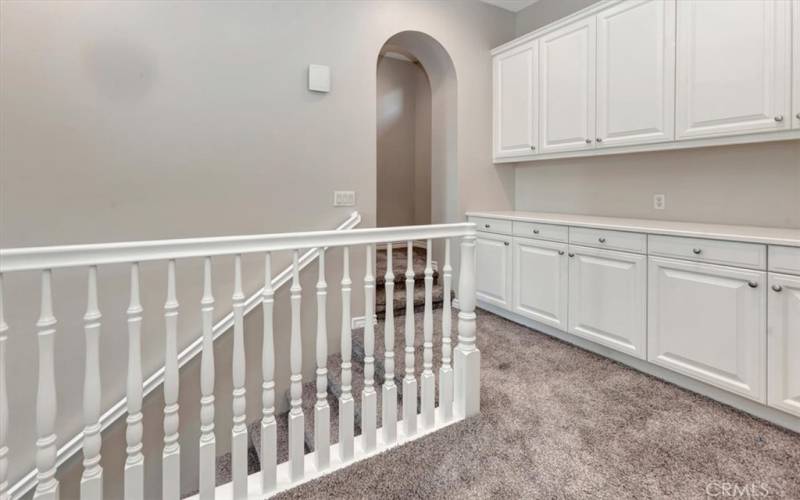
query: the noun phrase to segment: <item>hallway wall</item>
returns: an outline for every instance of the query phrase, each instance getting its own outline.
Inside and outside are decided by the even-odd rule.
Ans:
[[[382,57],[378,59],[377,72],[377,183],[376,214],[378,227],[424,224],[431,223],[430,203],[431,157],[431,90],[427,75],[420,64],[391,57]]]

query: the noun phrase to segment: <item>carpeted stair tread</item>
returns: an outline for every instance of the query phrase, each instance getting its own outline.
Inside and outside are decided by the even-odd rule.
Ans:
[[[395,288],[405,288],[405,275],[407,268],[407,249],[404,247],[400,248],[394,247],[392,254],[392,268],[394,276]],[[415,283],[423,282],[424,278],[424,272],[426,265],[426,249],[422,248],[413,248],[413,267]],[[385,282],[385,275],[387,270],[386,253],[385,249],[377,250],[376,261],[376,285],[382,289]],[[433,274],[434,282],[438,282],[438,272],[434,270]]]
[[[396,315],[405,311],[406,305],[406,288],[394,289],[393,308]],[[418,308],[424,306],[425,300],[425,289],[424,285],[414,286],[414,293],[413,298],[414,302],[415,312],[419,312]],[[383,315],[386,309],[386,297],[385,288],[381,287],[376,290],[376,314]],[[442,284],[433,284],[431,294],[432,306],[437,307],[443,302],[444,296],[444,289]]]

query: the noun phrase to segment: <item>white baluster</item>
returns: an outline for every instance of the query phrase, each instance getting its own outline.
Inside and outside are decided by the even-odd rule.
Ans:
[[[441,418],[445,422],[449,421],[452,417],[453,413],[453,371],[451,365],[451,357],[452,353],[451,340],[451,304],[452,270],[450,259],[450,239],[445,239],[445,255],[444,265],[442,269],[443,275],[444,301],[442,315],[442,363],[439,374],[439,405]]]
[[[328,467],[330,456],[330,410],[327,399],[327,343],[326,308],[327,284],[325,278],[325,248],[320,250],[319,258],[317,290],[317,323],[316,356],[317,366],[316,375],[317,401],[315,406],[314,427],[315,451],[317,470],[323,470]]]
[[[36,446],[37,484],[34,494],[34,500],[56,500],[59,495],[59,484],[55,477],[56,469],[56,445],[55,422],[57,411],[54,366],[54,343],[56,319],[53,314],[51,283],[51,270],[47,269],[42,271],[41,280],[41,301],[40,316],[36,324],[38,333],[39,362],[37,400],[36,406],[37,414],[37,437]]]
[[[274,292],[272,285],[271,260],[271,253],[266,253],[265,258],[265,267],[264,288],[262,298],[263,327],[262,364],[262,406],[261,441],[262,493],[267,494],[275,490],[277,482],[277,425],[275,417],[274,348],[273,322]]]
[[[169,260],[168,265],[167,288],[167,297],[164,308],[165,312],[165,366],[164,395],[164,445],[162,455],[162,499],[167,500],[177,500],[180,496],[180,459],[179,428],[179,406],[178,402],[179,388],[179,377],[177,343],[177,331],[178,309],[179,305],[176,294],[175,261]]]
[[[144,457],[142,451],[143,426],[142,421],[142,392],[141,341],[142,308],[139,295],[139,266],[136,262],[131,265],[130,302],[127,310],[128,338],[129,342],[128,347],[127,404],[128,415],[126,421],[127,458],[125,463],[124,484],[125,500],[142,500],[144,491]]]
[[[354,400],[351,393],[352,387],[351,361],[352,351],[351,326],[351,281],[349,271],[349,247],[343,247],[343,276],[341,282],[342,308],[341,337],[341,394],[339,402],[339,441],[340,457],[343,462],[351,460],[354,455]]]
[[[101,314],[98,307],[97,286],[97,267],[92,265],[89,269],[87,307],[84,318],[85,326],[86,352],[83,399],[84,413],[83,450],[84,457],[80,491],[82,499],[101,499],[103,495],[102,486],[103,469],[100,465],[101,435],[100,417],[101,407],[100,397],[101,393],[99,358],[99,340],[101,325]]]
[[[413,259],[413,242],[408,240],[407,247],[406,293],[405,336],[405,375],[403,381],[403,396],[402,400],[403,418],[403,429],[407,436],[415,434],[417,429],[417,383],[414,370],[415,358],[414,338],[415,334],[414,315],[414,282]]]
[[[204,284],[201,302],[202,337],[201,372],[201,395],[200,428],[201,434],[199,444],[199,495],[202,500],[214,499],[216,463],[215,426],[214,420],[215,410],[214,382],[215,378],[214,346],[213,341],[213,326],[214,300],[212,288],[212,264],[210,256],[204,259]]]
[[[394,344],[395,333],[394,316],[394,279],[392,258],[393,254],[392,244],[388,242],[386,251],[387,265],[384,282],[385,292],[385,314],[384,327],[385,331],[384,342],[384,363],[385,367],[384,382],[382,389],[382,431],[384,443],[388,444],[396,442],[397,420],[397,388],[394,379],[395,375]]]
[[[289,415],[289,445],[290,479],[294,481],[300,480],[304,475],[304,416],[302,408],[302,350],[301,327],[301,288],[299,277],[298,251],[296,249],[293,253],[293,279],[290,291],[291,309],[290,380],[291,409]]]
[[[478,414],[480,409],[480,353],[476,346],[475,281],[475,235],[468,235],[463,238],[461,244],[461,252],[458,296],[460,309],[458,316],[458,344],[455,350],[454,362],[455,382],[455,401],[454,405],[456,416],[460,418],[464,418]]]
[[[233,343],[233,365],[232,369],[233,391],[232,397],[233,423],[231,434],[232,472],[233,491],[235,500],[247,498],[247,464],[248,444],[246,417],[245,360],[244,333],[244,316],[245,298],[242,288],[241,254],[237,254],[234,259],[234,291],[232,299],[234,316]]]
[[[9,421],[9,412],[6,377],[6,347],[8,326],[4,319],[4,310],[2,273],[0,276],[0,500],[8,500],[8,453],[7,440]]]
[[[377,443],[376,430],[377,393],[374,388],[374,335],[375,297],[375,280],[373,272],[373,257],[374,245],[366,245],[366,260],[364,284],[365,298],[364,356],[364,387],[362,391],[362,432],[364,451],[370,451],[375,449]]]
[[[427,429],[434,427],[435,403],[435,376],[433,372],[433,324],[432,301],[433,274],[431,258],[432,252],[432,241],[427,239],[426,262],[424,273],[425,296],[423,322],[423,371],[421,377],[421,410],[423,426]]]

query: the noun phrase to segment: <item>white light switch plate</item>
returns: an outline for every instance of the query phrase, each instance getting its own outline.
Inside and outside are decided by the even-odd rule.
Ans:
[[[329,66],[310,64],[308,68],[308,86],[309,90],[317,92],[330,92],[331,81],[330,74],[330,70]]]
[[[355,206],[356,202],[356,198],[355,191],[334,191],[334,206]]]

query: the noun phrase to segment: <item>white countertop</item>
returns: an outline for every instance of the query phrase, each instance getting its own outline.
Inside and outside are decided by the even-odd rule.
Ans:
[[[771,227],[727,225],[642,219],[635,219],[571,214],[515,211],[470,211],[465,214],[469,216],[571,226],[575,226],[653,234],[714,239],[800,247],[800,229]]]

